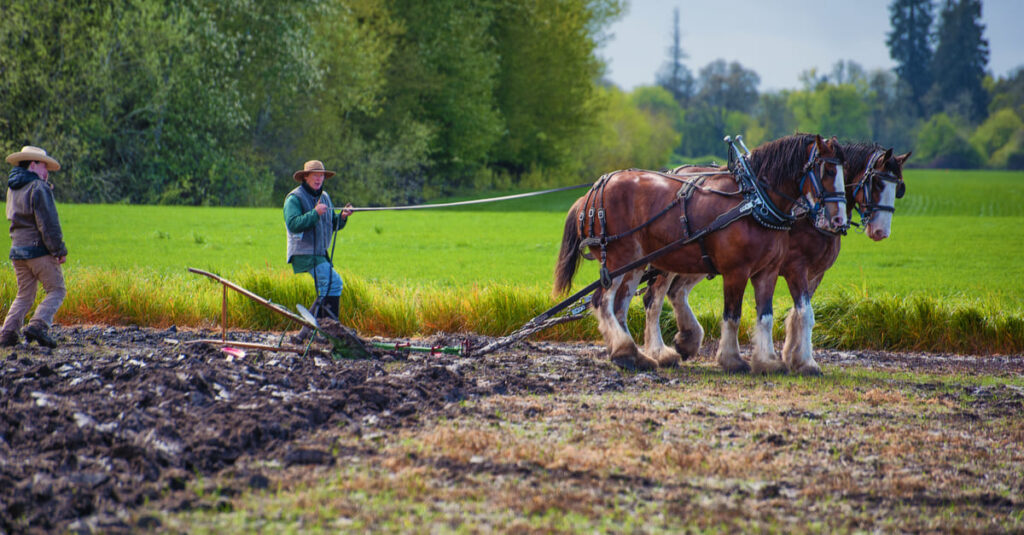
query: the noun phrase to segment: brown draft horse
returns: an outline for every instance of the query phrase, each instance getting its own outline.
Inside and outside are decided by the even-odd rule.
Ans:
[[[751,204],[737,189],[737,179],[724,166],[694,185],[675,177],[642,170],[622,171],[603,176],[585,196],[577,200],[567,215],[555,276],[554,293],[566,293],[578,266],[582,246],[593,256],[600,255],[609,272],[624,267],[673,242],[716,226],[716,220]],[[789,242],[786,227],[769,228],[755,220],[756,208],[721,229],[707,234],[701,239],[674,249],[649,261],[654,268],[670,273],[722,273],[724,284],[724,307],[718,363],[728,371],[774,372],[785,368],[772,347],[772,298],[780,265]],[[820,136],[801,134],[766,143],[749,154],[750,169],[775,213],[787,214],[805,195],[819,200],[830,193],[831,225],[837,228],[846,226],[846,203],[835,199],[844,192],[841,148],[835,139],[824,141]],[[594,294],[592,308],[612,361],[627,369],[654,369],[660,362],[640,351],[625,325],[627,305],[640,280],[642,269],[635,269],[606,281]],[[749,365],[740,355],[737,334],[744,290],[748,280],[753,282],[758,318],[754,336],[755,346]]]
[[[813,358],[811,334],[814,323],[814,316],[810,301],[825,273],[837,259],[841,244],[840,234],[821,230],[822,221],[804,218],[797,221],[789,232],[789,247],[779,272],[787,281],[794,304],[786,319],[786,337],[782,353],[783,360],[790,372],[805,375],[821,375],[821,368]],[[846,187],[848,218],[855,207],[861,217],[865,233],[877,242],[889,236],[895,200],[903,196],[905,189],[901,170],[911,153],[895,156],[892,149],[887,150],[875,143],[843,144],[844,170],[850,179]],[[646,322],[644,352],[662,363],[672,365],[697,353],[704,333],[688,305],[688,296],[693,287],[706,277],[702,274],[684,274],[662,273],[651,281],[644,296]],[[678,332],[673,341],[674,349],[666,347],[662,338],[659,322],[662,305],[667,294],[675,311]],[[697,173],[708,168],[682,167],[674,169],[673,173]]]

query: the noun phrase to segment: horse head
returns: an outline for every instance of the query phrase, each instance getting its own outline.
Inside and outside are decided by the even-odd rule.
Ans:
[[[807,206],[807,211],[814,221],[815,226],[824,231],[836,234],[844,234],[850,225],[847,213],[844,170],[845,155],[842,148],[835,136],[826,141],[819,135],[815,135],[813,144],[808,146],[808,158],[804,170],[804,175],[800,183],[801,193]]]
[[[852,185],[852,201],[861,218],[865,233],[876,242],[886,238],[890,235],[892,217],[895,209],[895,200],[903,197],[905,189],[902,172],[903,166],[912,153],[894,156],[891,148],[883,152],[879,150],[873,154],[863,174],[863,179]]]

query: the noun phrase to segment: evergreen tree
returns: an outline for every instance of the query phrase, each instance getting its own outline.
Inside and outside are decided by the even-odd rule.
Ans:
[[[933,19],[933,6],[931,0],[894,0],[890,7],[892,30],[888,35],[886,43],[890,50],[890,57],[898,63],[895,71],[908,90],[913,109],[919,116],[923,114],[923,100],[932,84],[931,66],[933,53],[929,43],[930,30]]]
[[[693,93],[694,78],[691,72],[682,62],[687,56],[681,46],[681,33],[679,19],[679,10],[677,6],[674,10],[674,18],[672,44],[668,49],[669,58],[656,78],[657,84],[669,92],[680,106],[687,106]]]
[[[936,108],[948,109],[975,122],[983,120],[986,114],[988,96],[983,84],[989,53],[988,41],[983,37],[984,26],[980,23],[981,11],[981,0],[947,0],[942,10],[937,36],[938,41],[932,65],[933,71],[943,75],[936,77],[932,98],[939,104]]]

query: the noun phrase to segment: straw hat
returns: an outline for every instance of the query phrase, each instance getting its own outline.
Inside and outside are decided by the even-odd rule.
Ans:
[[[60,169],[60,165],[58,161],[48,155],[45,150],[34,146],[25,146],[19,151],[7,156],[6,161],[13,166],[17,166],[20,162],[27,161],[38,161],[45,162],[48,171],[56,171]]]
[[[316,172],[320,172],[324,173],[324,178],[326,179],[335,175],[335,172],[326,170],[325,169],[321,161],[317,160],[312,160],[305,162],[303,169],[294,173],[293,176],[294,180],[298,182],[302,182],[306,174]]]

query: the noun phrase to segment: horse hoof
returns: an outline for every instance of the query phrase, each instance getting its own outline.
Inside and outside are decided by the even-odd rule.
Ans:
[[[611,357],[611,360],[614,364],[627,371],[636,371],[636,367],[634,358],[630,355],[620,355]]]
[[[647,370],[655,370],[658,366],[658,362],[645,356],[638,352],[633,353],[625,353],[611,356],[611,361],[620,367],[628,371]]]
[[[823,376],[823,373],[819,366],[815,363],[806,363],[793,370],[793,373],[803,376],[808,377],[818,377]]]
[[[656,358],[658,365],[665,368],[678,367],[681,360],[684,360],[679,353],[674,350],[665,347]]]
[[[751,362],[751,373],[756,374],[776,374],[789,372],[785,365],[781,360],[777,360],[763,361],[757,360]]]
[[[686,336],[682,336],[682,333],[677,333],[673,339],[673,344],[677,352],[682,360],[687,360],[696,355],[700,349],[703,333],[699,333],[690,331]]]
[[[746,362],[741,359],[736,359],[736,360],[725,362],[719,359],[719,365],[725,372],[732,373],[744,373],[749,372],[751,368]]]

